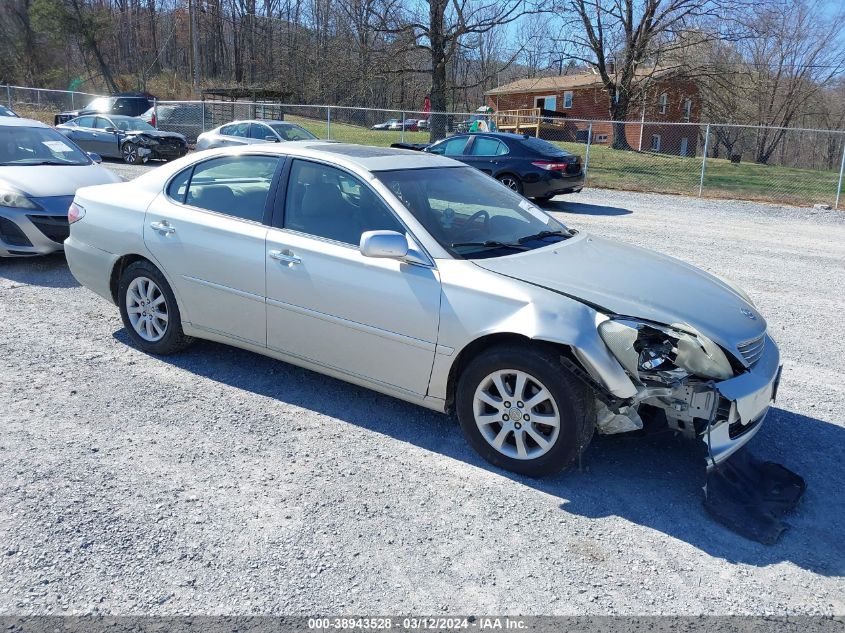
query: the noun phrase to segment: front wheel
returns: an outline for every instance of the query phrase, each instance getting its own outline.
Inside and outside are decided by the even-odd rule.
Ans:
[[[122,156],[124,161],[128,164],[140,164],[143,160],[139,153],[137,144],[130,142],[125,142],[122,147]]]
[[[555,474],[574,462],[587,446],[593,433],[595,417],[593,398],[588,389],[561,365],[559,352],[551,347],[526,345],[497,347],[487,350],[470,362],[460,376],[456,396],[456,408],[462,429],[469,442],[482,457],[496,466],[532,477],[540,477]]]
[[[121,316],[125,327],[134,344],[145,352],[158,355],[167,355],[179,351],[188,345],[193,340],[183,333],[179,309],[175,297],[167,281],[158,269],[148,261],[137,261],[128,266],[120,277],[118,294]]]

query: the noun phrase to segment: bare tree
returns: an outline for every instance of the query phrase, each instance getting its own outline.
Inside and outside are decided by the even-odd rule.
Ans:
[[[558,10],[564,18],[564,28],[559,40],[574,47],[573,58],[594,69],[611,98],[608,115],[615,121],[613,146],[619,149],[630,149],[626,140],[624,123],[633,104],[639,99],[655,74],[681,68],[679,52],[688,48],[693,41],[702,41],[715,38],[718,34],[706,28],[721,7],[721,0],[563,0]]]

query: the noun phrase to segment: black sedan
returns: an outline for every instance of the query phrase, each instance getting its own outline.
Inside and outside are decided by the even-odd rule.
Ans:
[[[86,151],[96,153],[103,157],[120,158],[131,164],[138,164],[151,159],[169,160],[183,156],[188,152],[187,142],[184,136],[178,133],[158,130],[139,118],[115,115],[85,115],[56,126],[57,130],[72,140]]]
[[[431,145],[420,145],[397,143],[392,147],[414,149],[447,156],[472,166],[492,176],[510,188],[527,197],[546,202],[556,195],[581,191],[586,180],[579,156],[568,152],[547,141],[526,135],[503,133],[473,133],[455,135]]]

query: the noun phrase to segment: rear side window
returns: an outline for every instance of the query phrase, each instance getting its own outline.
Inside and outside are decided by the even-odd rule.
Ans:
[[[429,151],[432,153],[449,156],[462,155],[468,140],[468,137],[463,136],[461,137],[454,137],[441,142],[431,147]]]
[[[547,141],[533,137],[529,137],[521,140],[520,143],[529,150],[548,156],[566,156],[570,155],[569,153],[557,146]]]
[[[192,206],[255,222],[261,222],[264,216],[265,207],[275,172],[279,162],[279,157],[261,156],[237,156],[213,159],[196,165],[187,188],[185,203]],[[174,194],[179,195],[178,185]]]
[[[249,132],[250,138],[255,139],[261,140],[265,140],[269,136],[275,138],[272,132],[269,128],[262,124],[256,124],[254,123],[250,125]]]
[[[476,137],[471,148],[470,153],[471,155],[480,156],[487,156],[502,155],[508,152],[507,147],[497,139],[484,137]]]
[[[174,200],[181,203],[184,203],[188,184],[193,167],[191,167],[179,173],[169,184],[167,190],[167,195]]]

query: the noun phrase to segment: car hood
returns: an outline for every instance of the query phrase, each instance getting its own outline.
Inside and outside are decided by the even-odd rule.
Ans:
[[[122,179],[113,172],[96,164],[77,166],[53,166],[49,165],[27,166],[6,166],[0,167],[0,183],[4,183],[33,198],[39,198],[74,195],[78,188],[86,186],[122,182]]]
[[[756,310],[725,282],[700,269],[676,259],[645,249],[582,233],[556,245],[507,257],[473,260],[475,264],[487,270],[552,290],[593,306],[601,312],[640,318],[667,325],[680,324],[691,326],[736,355],[736,345],[760,335],[766,328],[766,322]]]

